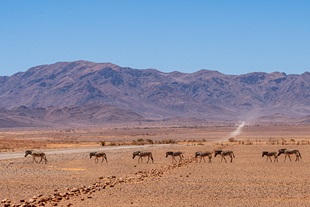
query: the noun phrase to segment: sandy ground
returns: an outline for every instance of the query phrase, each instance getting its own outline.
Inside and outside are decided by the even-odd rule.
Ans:
[[[102,147],[102,151],[106,152],[109,162],[95,163],[94,158],[90,159],[88,153],[93,150],[98,151],[98,147],[85,145],[80,146],[77,151],[69,152],[73,148],[61,149],[46,149],[48,164],[40,164],[32,163],[31,157],[3,158],[0,162],[0,199],[7,204],[20,204],[31,203],[37,207],[41,197],[47,200],[40,205],[52,206],[182,206],[310,206],[310,183],[309,170],[310,165],[308,127],[299,127],[272,127],[260,127],[246,128],[235,138],[241,140],[236,142],[216,142],[212,141],[200,142],[180,142],[180,144],[141,146],[132,146],[136,148],[112,147]],[[220,162],[220,157],[212,157],[212,163],[205,162],[197,163],[193,158],[195,152],[218,149],[222,148],[234,151],[236,157],[232,163]],[[299,149],[303,158],[299,162],[284,160],[283,154],[279,158],[279,162],[266,162],[266,158],[261,156],[262,150],[275,151],[281,148]],[[132,160],[132,154],[134,150],[152,151],[154,158],[154,163],[146,163],[146,157],[143,163],[138,163],[137,159]],[[185,161],[178,164],[171,164],[171,157],[165,158],[165,151],[184,151]],[[23,148],[17,148],[13,151],[8,150],[0,155],[8,154],[23,155]],[[233,127],[222,130],[228,133],[219,132],[219,140],[233,131]],[[175,137],[179,133],[177,129],[173,129]],[[194,131],[200,136],[204,131]],[[3,132],[2,136],[7,136],[8,132]],[[198,137],[190,131],[193,138]],[[183,136],[191,136],[184,133]],[[77,189],[81,193],[75,193]],[[41,150],[45,150],[40,145]],[[168,133],[169,137],[173,135]]]

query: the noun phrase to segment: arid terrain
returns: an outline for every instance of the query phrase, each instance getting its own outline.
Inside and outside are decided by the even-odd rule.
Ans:
[[[214,125],[197,127],[134,127],[55,129],[1,129],[0,134],[0,198],[3,206],[138,206],[270,206],[310,206],[310,179],[309,175],[310,161],[310,125],[245,125],[242,129],[236,125]],[[235,157],[232,163],[221,162],[221,157],[212,157],[212,163],[204,162],[195,162],[194,155],[196,151],[212,151],[218,149],[233,150]],[[281,148],[294,149],[300,150],[302,159],[296,162],[294,155],[291,162],[288,157],[284,163],[284,155],[279,156],[279,162],[266,162],[266,157],[262,157],[262,151],[276,151]],[[24,157],[24,152],[27,148],[46,152],[48,164],[32,163],[32,157]],[[137,150],[153,152],[154,163],[146,163],[147,158],[143,158],[144,163],[138,163],[138,158],[132,159],[132,153]],[[88,154],[93,151],[102,151],[107,154],[108,162],[96,163]],[[166,151],[183,151],[184,159],[179,163],[172,163],[172,158],[165,156]]]

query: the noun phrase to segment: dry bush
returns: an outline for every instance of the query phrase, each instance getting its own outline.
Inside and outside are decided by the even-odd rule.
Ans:
[[[277,140],[274,138],[270,137],[267,143],[267,144],[274,145],[279,144],[278,140]]]
[[[170,140],[166,140],[156,141],[157,144],[177,144],[177,141],[172,139],[168,139]]]
[[[146,139],[146,141],[150,144],[154,144],[154,141],[150,139]]]
[[[110,146],[117,146],[117,143],[115,142],[111,142],[107,145]]]
[[[141,139],[136,139],[138,140],[133,140],[131,143],[131,145],[141,145],[150,144],[154,144],[154,141],[150,139],[145,139],[147,140]]]
[[[244,144],[246,145],[253,145],[253,142],[249,141]]]
[[[233,137],[231,137],[227,140],[230,142],[239,142]]]

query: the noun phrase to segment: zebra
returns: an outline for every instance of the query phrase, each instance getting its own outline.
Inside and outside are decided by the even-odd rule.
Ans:
[[[137,156],[139,156],[138,161],[139,163],[141,158],[141,162],[143,162],[142,157],[148,157],[148,159],[147,164],[151,158],[152,162],[153,163],[154,163],[152,153],[150,152],[145,152],[137,151],[133,153],[133,159]]]
[[[282,154],[285,154],[285,157],[284,162],[285,162],[287,157],[289,157],[289,158],[291,162],[291,157],[289,156],[295,154],[296,158],[295,161],[300,161],[299,157],[300,158],[302,159],[301,155],[299,150],[296,149],[292,150],[283,149],[279,149],[278,152],[278,156]]]
[[[97,153],[99,152],[92,152],[89,154],[91,159],[94,155],[95,159],[95,163],[98,163],[98,160],[100,156],[102,158],[102,162],[101,162],[102,164],[105,158],[106,162],[108,162],[107,158],[106,153],[102,152]]]
[[[168,151],[167,153],[166,151],[166,159],[169,155],[172,156],[172,164],[174,161],[177,162],[175,158],[175,156],[179,156],[180,159],[179,162],[183,159],[181,158],[184,158],[183,153],[179,151],[177,152]]]
[[[26,150],[25,152],[25,156],[23,157],[28,157],[26,156],[31,155],[33,159],[33,162],[40,163],[42,162],[42,159],[46,165],[47,161],[48,162],[46,158],[46,157],[45,153],[41,152],[36,152],[32,150]],[[41,158],[39,162],[34,158],[39,157]]]
[[[212,155],[212,153],[208,151],[203,152],[199,151],[195,153],[195,158],[197,159],[197,163],[198,161],[197,157],[200,157],[200,161],[199,161],[200,163],[203,158],[204,162],[206,162],[204,157],[208,156],[209,160],[209,163],[211,163]]]
[[[264,151],[262,152],[262,156],[263,158],[266,154],[267,157],[266,162],[268,161],[268,157],[269,158],[271,162],[272,162],[272,161],[271,157],[274,156],[274,162],[277,161],[278,163],[278,157],[277,152],[272,152]]]
[[[133,160],[137,155],[138,157],[141,151],[136,151],[134,152],[133,153]]]
[[[234,151],[226,151],[220,150],[216,150],[215,153],[214,157],[218,156],[216,155],[221,155],[222,159],[221,157],[221,163],[223,159],[224,159],[227,164],[227,162],[225,156],[230,156],[231,160],[230,162],[232,163],[233,158],[235,158],[235,156],[233,152]]]

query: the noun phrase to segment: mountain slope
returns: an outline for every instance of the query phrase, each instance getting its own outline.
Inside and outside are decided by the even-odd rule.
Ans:
[[[190,117],[211,120],[227,120],[252,119],[278,113],[290,117],[300,117],[310,115],[310,72],[299,75],[287,75],[279,72],[271,73],[251,73],[238,76],[226,75],[215,71],[201,70],[191,74],[177,72],[165,73],[152,69],[141,70],[121,67],[110,63],[95,63],[84,61],[76,61],[74,62],[61,62],[49,65],[44,65],[31,68],[25,72],[21,72],[9,77],[0,77],[0,108],[11,109],[22,106],[29,108],[41,108],[46,109],[50,107],[58,108],[71,107],[69,108],[80,107],[84,109],[78,114],[83,114],[85,110],[89,110],[90,106],[114,106],[115,111],[122,110],[148,119],[161,119],[173,117]],[[51,113],[51,120],[57,119]]]

